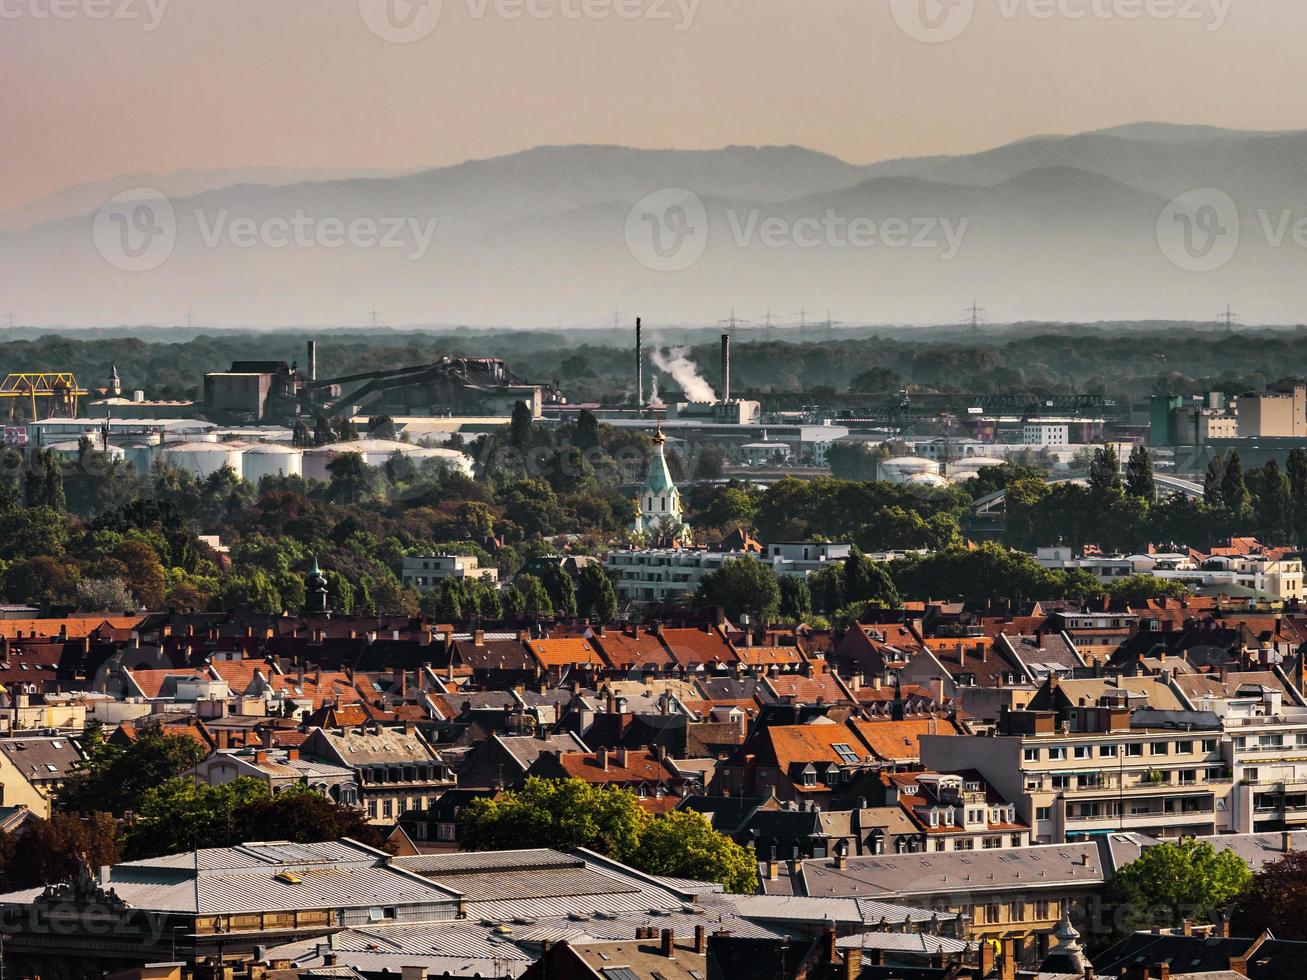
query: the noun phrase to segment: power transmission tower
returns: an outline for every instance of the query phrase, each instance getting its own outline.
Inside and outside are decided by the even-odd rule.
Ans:
[[[370,310],[369,317],[370,325],[372,329],[376,329],[378,325],[378,313],[374,303]]]
[[[1225,312],[1221,314],[1217,317],[1218,321],[1224,324],[1228,336],[1234,333],[1235,326],[1241,319],[1240,315],[1233,312],[1228,303]]]
[[[737,328],[742,326],[746,327],[751,325],[750,321],[736,317],[735,307],[732,307],[728,318],[718,321],[719,326],[727,328],[728,334],[731,338],[733,344],[736,340]]]
[[[826,319],[823,325],[825,334],[828,338],[833,336],[833,330],[835,326],[843,325],[843,321],[833,321],[830,309],[828,309]]]
[[[967,319],[973,333],[979,332],[979,325],[987,320],[987,310],[978,306],[974,299],[973,302],[969,307],[965,308],[963,312]]]
[[[185,316],[185,323],[187,328],[189,329],[193,327],[194,320],[192,311],[189,307]]]

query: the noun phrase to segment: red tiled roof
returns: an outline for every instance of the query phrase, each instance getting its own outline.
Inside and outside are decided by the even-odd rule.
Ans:
[[[690,628],[662,629],[661,638],[677,664],[683,667],[708,667],[718,664],[735,664],[740,660],[733,647],[718,628],[713,627],[707,630]]]
[[[629,631],[605,630],[603,635],[596,633],[593,640],[604,658],[614,670],[628,670],[648,666],[662,668],[673,664],[671,655],[658,636],[636,627]]]
[[[961,735],[954,722],[945,718],[927,718],[901,721],[854,721],[850,723],[875,755],[885,761],[915,760],[920,758],[919,736],[924,735]]]
[[[557,667],[569,667],[579,664],[592,664],[597,667],[603,665],[602,655],[590,641],[581,637],[569,637],[565,638],[537,639],[528,640],[526,645],[542,668]]]
[[[67,638],[78,639],[94,633],[102,626],[117,630],[132,631],[143,621],[141,616],[110,617],[98,616],[82,616],[80,617],[24,619],[0,619],[0,636],[15,638],[29,637],[34,633],[38,636],[55,637],[61,635],[61,629],[66,631]]]
[[[593,783],[656,783],[680,778],[669,766],[654,753],[646,750],[626,750],[624,765],[619,763],[621,749],[606,752],[607,767],[599,763],[600,753],[584,753],[578,752],[560,753],[556,760],[569,777]]]

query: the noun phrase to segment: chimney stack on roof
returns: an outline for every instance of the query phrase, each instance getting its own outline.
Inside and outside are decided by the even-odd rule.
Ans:
[[[661,933],[661,951],[662,955],[668,958],[675,958],[675,934],[673,929],[663,929]]]

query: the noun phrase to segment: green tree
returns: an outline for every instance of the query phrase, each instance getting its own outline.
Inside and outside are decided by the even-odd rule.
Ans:
[[[1101,447],[1095,451],[1089,468],[1088,481],[1092,492],[1097,496],[1102,496],[1120,487],[1120,460],[1115,450],[1111,445]]]
[[[51,451],[44,449],[37,449],[31,453],[28,460],[24,483],[24,500],[27,507],[48,507],[57,512],[62,512],[66,507],[62,470],[58,457]]]
[[[846,603],[872,603],[889,608],[897,607],[900,602],[900,597],[892,579],[884,565],[873,561],[860,551],[855,549],[848,559],[843,562],[844,582],[844,599]]]
[[[1225,462],[1220,485],[1220,499],[1227,511],[1237,519],[1243,516],[1250,505],[1250,496],[1239,455],[1232,451]]]
[[[1280,468],[1276,460],[1272,458],[1260,470],[1256,481],[1257,491],[1254,503],[1254,513],[1258,538],[1266,545],[1282,545],[1293,541],[1293,520],[1294,504],[1291,480]]]
[[[1142,605],[1148,601],[1165,598],[1184,598],[1191,594],[1190,589],[1184,583],[1144,574],[1138,574],[1119,579],[1111,583],[1107,591],[1112,598],[1121,600],[1133,607]]]
[[[267,798],[268,790],[266,783],[251,777],[239,777],[227,783],[211,786],[190,778],[173,777],[146,791],[133,820],[124,833],[124,849],[128,858],[137,859],[182,852],[198,848],[229,846],[237,841],[236,812],[241,805]]]
[[[1227,907],[1241,894],[1252,878],[1249,867],[1236,852],[1226,849],[1217,851],[1211,843],[1188,839],[1146,847],[1137,859],[1119,870],[1108,885],[1105,896],[1116,929],[1127,933],[1156,926],[1179,927],[1185,919],[1197,921],[1209,920],[1214,913]]]
[[[104,739],[102,729],[95,725],[89,726],[83,741],[84,758],[59,791],[58,800],[60,807],[71,812],[88,813],[105,810],[119,817],[127,811],[139,810],[147,791],[201,762],[207,753],[205,747],[188,735],[168,733],[156,722],[138,728],[135,737],[126,748],[111,745]]]
[[[632,865],[649,874],[720,883],[731,893],[752,894],[758,885],[757,865],[750,851],[715,830],[701,813],[693,811],[673,811],[666,815],[650,821],[645,828],[631,861]]]
[[[354,503],[373,492],[377,486],[378,475],[375,469],[367,464],[362,454],[353,452],[339,454],[326,466],[331,478],[328,489],[328,499],[341,503]]]
[[[811,596],[814,611],[821,614],[829,614],[845,605],[845,579],[843,563],[831,563],[810,576],[807,582]]]
[[[1214,507],[1223,506],[1222,485],[1224,474],[1224,459],[1220,453],[1216,453],[1209,461],[1204,476],[1204,502],[1208,505]]]
[[[301,843],[312,843],[348,837],[372,847],[383,848],[385,841],[381,834],[359,810],[341,805],[306,786],[293,784],[274,796],[252,794],[235,808],[232,820],[233,842],[256,840],[286,840]]]
[[[595,786],[576,779],[554,780],[530,777],[521,790],[507,793],[497,799],[485,797],[472,801],[465,810],[464,847],[469,850],[508,850],[546,847],[564,851],[587,848],[625,862],[635,854],[648,817],[635,795],[627,790]]]
[[[1307,542],[1307,451],[1295,446],[1289,453],[1286,463],[1286,473],[1289,479],[1292,501],[1291,515],[1292,527],[1292,542],[1300,546]]]
[[[519,574],[513,583],[522,600],[521,610],[519,614],[533,620],[551,617],[554,613],[549,592],[540,578],[527,574]],[[507,596],[505,602],[507,607]]]
[[[700,605],[723,608],[728,616],[734,619],[748,613],[756,622],[764,622],[776,614],[780,603],[780,588],[774,569],[752,557],[728,559],[716,570],[701,577],[697,598]]]
[[[1156,487],[1154,477],[1152,457],[1148,449],[1141,445],[1136,445],[1131,453],[1127,465],[1126,489],[1130,495],[1144,500],[1150,503],[1156,499]]]
[[[618,614],[618,602],[612,582],[601,565],[595,562],[585,564],[580,573],[576,594],[578,615],[601,624],[614,621]]]
[[[559,563],[551,563],[544,571],[541,580],[549,594],[550,604],[555,615],[566,618],[577,616],[578,606],[575,583],[570,573]]]
[[[779,613],[782,618],[796,622],[806,621],[812,614],[812,595],[807,582],[803,577],[787,575],[779,578],[780,594]]]

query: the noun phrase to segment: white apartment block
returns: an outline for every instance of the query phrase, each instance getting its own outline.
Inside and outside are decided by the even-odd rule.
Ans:
[[[847,544],[816,542],[775,543],[765,547],[761,555],[696,549],[625,549],[611,552],[605,561],[605,569],[613,580],[619,601],[650,602],[676,601],[697,591],[703,576],[718,569],[728,560],[751,557],[771,566],[777,574],[807,577],[830,563],[844,559],[851,554],[852,546]]]
[[[1069,427],[1066,423],[1035,422],[1024,423],[1022,442],[1028,445],[1048,447],[1066,447],[1069,443]]]
[[[444,578],[468,579],[478,578],[493,584],[498,584],[498,569],[481,567],[477,556],[432,555],[404,557],[402,569],[402,581],[405,587],[412,587],[420,591],[428,591],[437,587]]]

